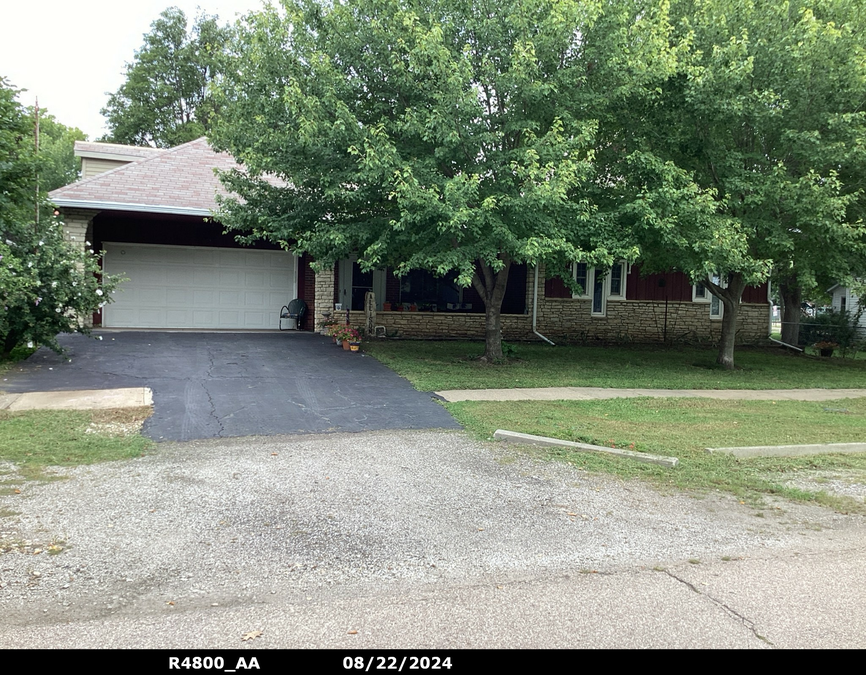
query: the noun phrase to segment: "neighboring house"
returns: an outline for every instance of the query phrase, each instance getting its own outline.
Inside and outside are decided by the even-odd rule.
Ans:
[[[309,306],[309,329],[337,306],[349,311],[352,323],[364,324],[363,304],[366,291],[374,290],[377,300],[376,325],[384,327],[387,334],[413,338],[442,337],[480,338],[484,336],[484,305],[473,288],[459,288],[451,277],[437,278],[425,271],[414,271],[399,279],[385,270],[364,273],[355,261],[343,260],[333,269],[314,274],[307,256],[296,257],[268,244],[242,248],[210,218],[217,193],[225,193],[213,170],[236,166],[231,157],[213,152],[204,138],[165,151],[92,143],[76,144],[76,151],[86,158],[126,163],[50,193],[51,198],[62,210],[68,236],[105,252],[104,271],[129,277],[94,322],[110,328],[277,329],[279,308],[295,297],[303,298]],[[584,293],[575,296],[558,277],[546,278],[543,266],[512,265],[502,312],[503,335],[507,339],[534,339],[533,314],[539,334],[558,339],[649,342],[662,341],[716,341],[720,335],[722,305],[700,285],[694,287],[681,272],[641,276],[639,266],[619,263],[610,270],[597,270],[580,263],[572,270]],[[766,285],[745,290],[738,334],[740,341],[758,342],[769,334],[770,307]]]
[[[832,307],[834,311],[845,311],[849,312],[853,315],[859,315],[858,320],[858,326],[860,335],[866,338],[866,310],[861,303],[862,299],[849,287],[837,284],[826,291],[832,296]]]

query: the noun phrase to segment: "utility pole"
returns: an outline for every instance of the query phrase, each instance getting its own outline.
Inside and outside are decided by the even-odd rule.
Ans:
[[[38,234],[39,214],[39,180],[38,165],[37,163],[35,178],[35,217],[34,232]],[[39,146],[39,134],[40,130],[39,119],[39,115],[38,96],[35,101],[35,157],[38,164]]]

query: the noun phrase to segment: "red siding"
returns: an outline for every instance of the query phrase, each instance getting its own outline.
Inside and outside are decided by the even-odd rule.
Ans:
[[[572,293],[561,278],[557,277],[553,277],[545,279],[544,296],[547,298],[572,298]]]
[[[745,303],[768,304],[768,287],[767,282],[756,287],[752,286],[746,287],[743,293],[742,302]]]
[[[692,301],[692,286],[687,276],[680,272],[675,271],[641,276],[640,271],[640,266],[635,264],[628,275],[626,292],[628,300],[675,301]]]

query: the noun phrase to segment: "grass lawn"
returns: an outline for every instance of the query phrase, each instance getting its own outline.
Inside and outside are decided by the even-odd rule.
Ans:
[[[0,411],[0,459],[12,462],[24,478],[38,479],[44,477],[45,468],[52,466],[69,466],[136,457],[153,447],[153,442],[138,433],[141,423],[152,413],[149,407],[127,409],[82,411],[72,410],[40,410],[16,412]],[[0,483],[0,489],[9,489],[10,482]]]
[[[866,455],[828,455],[794,458],[760,458],[738,459],[728,455],[705,453],[704,447],[825,442],[852,442],[866,440],[866,399],[846,399],[832,402],[760,401],[718,401],[702,399],[619,399],[600,401],[559,401],[463,402],[446,404],[449,410],[473,435],[489,439],[497,428],[678,457],[681,463],[674,470],[606,456],[549,448],[533,449],[540,456],[562,460],[587,470],[612,473],[626,478],[641,477],[656,483],[691,490],[719,489],[758,505],[765,494],[800,500],[814,500],[844,511],[866,512],[866,502],[852,498],[838,497],[783,485],[786,480],[817,470],[850,472],[866,481]]]
[[[366,343],[365,350],[409,380],[421,391],[464,389],[574,386],[721,389],[829,388],[866,388],[866,359],[823,358],[768,348],[738,348],[735,355],[737,370],[726,371],[715,366],[717,350],[713,348],[642,346],[552,346],[539,344],[516,344],[512,358],[505,364],[487,365],[474,360],[483,353],[483,344],[479,342],[389,340]]]

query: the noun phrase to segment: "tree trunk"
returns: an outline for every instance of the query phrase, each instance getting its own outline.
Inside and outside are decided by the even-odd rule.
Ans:
[[[505,266],[498,272],[494,272],[490,266],[482,260],[477,262],[477,271],[473,279],[473,287],[481,296],[485,304],[485,353],[480,359],[491,364],[503,360],[501,321],[501,308],[505,293],[511,261],[504,253],[501,257]]]
[[[738,315],[743,291],[745,287],[745,283],[741,273],[730,273],[727,277],[727,286],[713,283],[709,278],[705,283],[712,293],[721,300],[723,307],[722,330],[717,363],[726,369],[733,370],[735,366],[734,355]]]
[[[780,283],[779,288],[782,305],[782,312],[781,341],[791,345],[798,345],[801,311],[801,290],[794,277],[790,279]]]
[[[0,355],[4,359],[8,358],[12,351],[18,344],[20,336],[17,332],[10,330],[6,335],[2,343],[2,348],[0,348]]]

